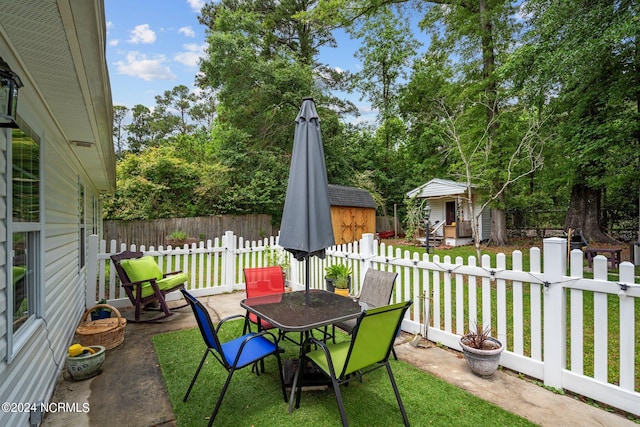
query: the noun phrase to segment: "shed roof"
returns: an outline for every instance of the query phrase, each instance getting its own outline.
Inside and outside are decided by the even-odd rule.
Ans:
[[[406,193],[407,197],[412,198],[416,197],[423,198],[427,198],[448,196],[466,193],[468,187],[466,183],[436,178]],[[471,187],[476,188],[477,186],[472,184]]]
[[[334,185],[329,184],[328,187],[330,203],[333,206],[362,207],[375,209],[377,206],[370,193],[366,190],[353,187]]]

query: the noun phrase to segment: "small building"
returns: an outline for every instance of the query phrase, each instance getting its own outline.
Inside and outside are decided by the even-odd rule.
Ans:
[[[373,198],[369,192],[365,190],[353,187],[334,185],[329,184],[328,188],[331,207],[331,213],[334,236],[337,245],[359,241],[364,233],[370,233],[375,234],[376,230],[376,204]]]
[[[472,221],[475,215],[469,212],[469,206],[467,202],[468,186],[464,183],[436,178],[406,193],[407,197],[412,198],[416,197],[426,199],[431,207],[430,220],[430,235],[432,240],[441,241],[448,246],[458,246],[468,244],[473,241],[472,228]],[[486,209],[482,214],[479,223],[479,233],[481,240],[486,240],[490,237],[491,229],[491,221],[490,210]],[[474,211],[480,204],[476,190],[472,191]],[[477,189],[473,184],[472,189]]]

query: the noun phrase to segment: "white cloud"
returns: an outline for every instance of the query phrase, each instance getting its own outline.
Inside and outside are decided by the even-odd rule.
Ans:
[[[171,71],[169,67],[165,65],[165,56],[159,56],[153,59],[149,59],[147,56],[136,51],[127,53],[126,62],[120,61],[116,62],[118,73],[141,78],[147,81],[158,80],[172,80],[176,79],[176,75]]]
[[[198,45],[199,44],[186,44],[182,47],[186,50],[177,54],[174,57],[175,60],[187,66],[192,67],[197,66],[200,58],[203,57],[206,49],[206,43]]]
[[[154,31],[150,29],[149,24],[142,24],[136,26],[131,32],[131,37],[127,42],[135,44],[142,43],[147,44],[154,43],[156,39],[156,35]]]
[[[204,6],[205,2],[204,0],[187,0],[187,2],[194,11],[199,12],[202,8]]]
[[[183,34],[187,37],[195,37],[195,33],[193,29],[189,26],[184,26],[186,27],[182,27],[177,31],[182,34]]]
[[[113,39],[108,42],[109,46],[118,46],[119,42],[119,40],[117,39]]]

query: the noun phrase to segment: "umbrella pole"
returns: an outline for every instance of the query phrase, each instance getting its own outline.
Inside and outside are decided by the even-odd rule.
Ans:
[[[305,274],[305,304],[309,306],[309,301],[310,281],[310,259],[309,261],[310,256],[308,254],[305,258],[306,263]]]

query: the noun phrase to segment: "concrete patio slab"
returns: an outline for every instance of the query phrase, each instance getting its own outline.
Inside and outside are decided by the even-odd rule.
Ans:
[[[78,427],[110,427],[114,425],[138,427],[161,426],[175,426],[176,422],[164,385],[157,359],[152,347],[151,338],[154,334],[196,326],[194,317],[189,307],[176,311],[173,316],[154,324],[127,324],[124,343],[118,347],[108,351],[102,373],[94,378],[82,381],[73,381],[63,372],[50,402],[74,404],[79,408],[88,403],[89,411],[46,413],[42,426],[65,427],[72,425]],[[542,426],[621,427],[638,425],[620,416],[594,407],[568,396],[559,395],[506,371],[499,370],[491,379],[480,378],[469,371],[461,353],[440,348],[422,339],[417,348],[409,344],[410,336],[404,335],[397,342],[395,349],[399,358],[452,384]],[[245,296],[244,291],[200,298],[210,310],[212,319],[216,320],[234,314],[244,314],[239,304]],[[133,317],[131,311],[121,310],[127,318]]]

